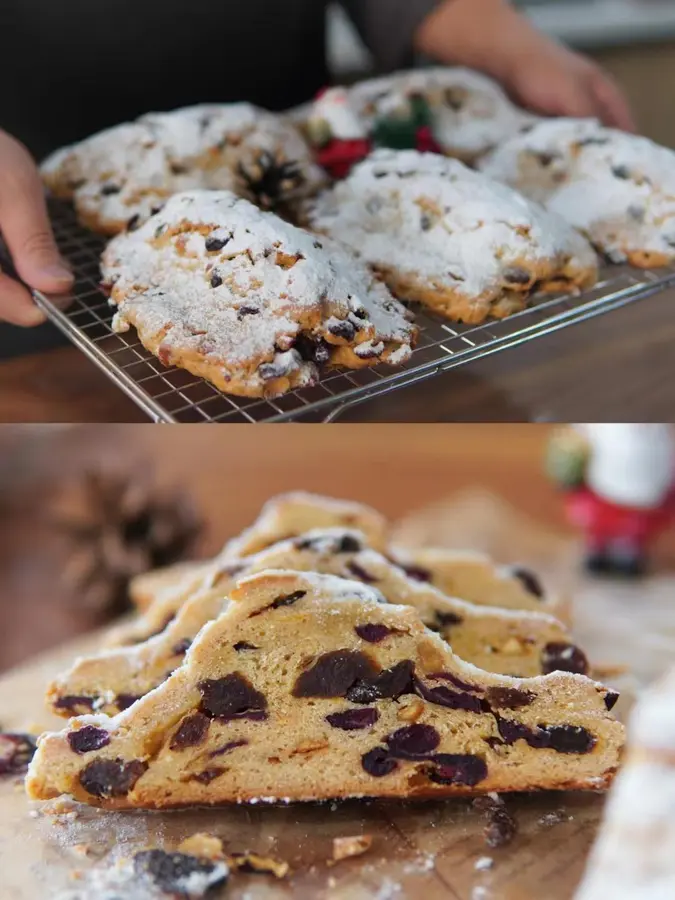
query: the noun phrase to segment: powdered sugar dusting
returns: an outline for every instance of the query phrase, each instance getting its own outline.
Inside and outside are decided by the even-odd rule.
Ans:
[[[595,120],[558,119],[542,122],[527,133],[509,141],[483,163],[484,172],[519,189],[528,196],[542,203],[588,235],[598,247],[619,261],[634,253],[646,252],[663,255],[668,260],[675,259],[675,152],[645,138],[604,127]]]
[[[503,294],[512,270],[525,267],[525,277],[543,267],[550,278],[563,273],[593,273],[596,261],[590,246],[559,217],[551,215],[511,190],[471,170],[459,162],[431,154],[379,150],[354,169],[348,179],[322,195],[311,205],[310,218],[313,226],[345,242],[370,264],[423,277],[432,288],[453,291],[469,299],[488,297],[491,301]]]
[[[442,67],[403,72],[358,83],[351,89],[349,94],[352,106],[371,128],[376,119],[392,114],[402,107],[416,94],[424,96],[430,105],[433,118],[432,130],[437,141],[447,153],[466,159],[475,159],[539,119],[513,105],[499,85],[488,77],[464,68],[450,68]]]
[[[112,301],[120,307],[113,326],[120,332],[134,323],[144,341],[167,363],[191,356],[212,368],[216,374],[202,373],[233,393],[263,394],[267,382],[292,376],[295,387],[316,379],[316,365],[294,346],[301,331],[316,341],[325,341],[325,357],[342,344],[367,345],[373,356],[385,360],[393,352],[398,363],[409,355],[415,332],[403,308],[376,279],[341,246],[314,236],[228,192],[193,191],[174,196],[161,211],[137,230],[114,239],[104,253],[102,269],[105,281],[113,286]]]
[[[289,120],[246,103],[225,105],[201,105],[164,113],[147,114],[135,122],[123,124],[99,133],[78,144],[54,153],[42,164],[42,173],[48,185],[60,195],[74,197],[77,210],[91,224],[107,232],[120,231],[131,218],[145,219],[167,197],[187,189],[232,189],[245,195],[247,187],[241,177],[241,167],[253,162],[265,153],[278,162],[289,161],[296,165],[299,175],[279,199],[286,201],[313,193],[325,178],[312,160],[310,151],[299,132]]]

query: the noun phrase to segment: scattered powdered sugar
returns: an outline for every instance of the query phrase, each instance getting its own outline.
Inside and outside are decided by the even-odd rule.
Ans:
[[[515,191],[465,167],[462,163],[433,154],[380,150],[358,165],[347,179],[316,198],[309,213],[313,227],[344,242],[374,266],[423,277],[432,288],[455,291],[471,299],[487,296],[497,299],[509,285],[509,277],[536,274],[539,266],[544,266],[549,277],[565,273],[594,272],[596,261],[591,246],[561,219],[520,196]]]
[[[586,234],[607,254],[619,261],[632,252],[646,251],[664,255],[668,259],[675,259],[675,152],[642,137],[605,127],[594,119],[564,119],[544,120],[526,134],[511,139],[483,162],[482,169],[488,175],[513,186],[559,215]]]
[[[464,68],[443,67],[409,71],[361,82],[350,88],[349,98],[354,109],[371,128],[376,120],[404,109],[414,95],[423,95],[431,107],[433,134],[443,149],[453,155],[472,159],[483,154],[539,119],[513,105],[499,85],[488,77]]]
[[[103,255],[103,279],[112,286],[112,300],[119,306],[113,327],[120,332],[135,324],[144,342],[166,362],[191,355],[219,372],[225,382],[239,380],[247,391],[262,391],[266,381],[297,373],[300,385],[316,379],[316,365],[293,347],[301,332],[316,340],[327,340],[333,350],[337,337],[367,348],[368,355],[386,357],[387,349],[401,362],[410,354],[415,331],[404,309],[378,280],[343,247],[298,228],[229,192],[193,191],[175,195],[160,212],[135,231],[114,238]]]
[[[312,159],[309,148],[297,129],[289,120],[246,103],[224,105],[201,105],[164,113],[150,113],[131,123],[126,123],[103,131],[76,145],[58,151],[43,162],[42,173],[47,183],[61,195],[73,196],[78,209],[90,222],[105,230],[120,231],[131,218],[145,219],[167,197],[184,190],[195,189],[231,189],[247,193],[240,167],[257,161],[265,154],[275,162],[292,162],[298,174],[285,186],[280,201],[313,194],[325,178]]]
[[[494,864],[494,859],[490,857],[486,856],[482,856],[477,859],[474,865],[474,869],[478,871],[485,871],[493,868]]]

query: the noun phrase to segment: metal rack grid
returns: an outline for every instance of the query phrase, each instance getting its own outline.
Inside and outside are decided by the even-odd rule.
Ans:
[[[419,343],[410,361],[399,370],[384,365],[358,371],[338,370],[326,372],[319,384],[274,399],[244,398],[225,395],[207,382],[178,368],[166,368],[139,343],[135,331],[117,335],[111,329],[112,310],[99,286],[99,258],[104,241],[78,225],[69,206],[55,201],[50,210],[59,247],[76,271],[75,302],[66,312],[61,311],[45,296],[36,292],[35,299],[50,319],[132,399],[156,422],[224,422],[243,423],[297,421],[311,422],[336,420],[345,410],[372,397],[380,396],[460,365],[531,340],[675,286],[675,266],[652,271],[613,266],[604,270],[600,282],[591,290],[578,295],[549,295],[535,299],[528,309],[505,319],[471,327],[452,323],[417,306],[416,318],[420,331]]]

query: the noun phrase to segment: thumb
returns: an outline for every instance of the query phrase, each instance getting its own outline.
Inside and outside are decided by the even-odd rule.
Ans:
[[[60,255],[53,236],[47,212],[43,189],[38,171],[29,154],[20,144],[10,139],[3,142],[0,148],[0,229],[11,254],[16,269],[22,280],[32,287],[46,292],[59,293],[67,291],[73,284],[73,275]]]

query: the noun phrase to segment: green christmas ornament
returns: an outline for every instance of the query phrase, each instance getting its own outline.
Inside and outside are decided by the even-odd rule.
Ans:
[[[377,120],[374,125],[372,137],[375,146],[399,150],[416,149],[420,129],[432,126],[432,114],[428,103],[422,95],[414,95],[408,98],[405,107]]]

